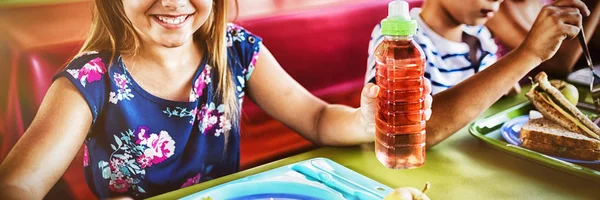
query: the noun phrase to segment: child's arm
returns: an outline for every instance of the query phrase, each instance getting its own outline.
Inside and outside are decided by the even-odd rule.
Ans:
[[[566,40],[560,47],[555,56],[547,61],[540,65],[540,69],[541,69],[547,72],[552,76],[559,77],[565,77],[576,67],[575,65],[580,57],[582,56],[582,49],[578,40],[579,39],[572,39],[570,40]],[[583,27],[586,38],[585,40],[589,42],[594,34],[594,31],[597,30],[600,19],[600,2],[597,0],[592,1],[585,1],[591,9],[591,14],[583,20]]]
[[[314,96],[284,71],[266,47],[262,46],[256,66],[248,83],[248,96],[267,113],[299,133],[307,139],[316,144],[323,145],[353,145],[373,141],[375,136],[374,113],[374,98],[380,89],[372,84],[363,87],[361,102],[363,110],[341,105],[331,105]],[[427,107],[431,105],[429,100]]]
[[[432,108],[434,114],[427,124],[427,146],[430,147],[440,142],[462,128],[488,108],[512,87],[515,83],[543,61],[547,60],[555,54],[564,39],[575,37],[579,30],[578,25],[581,21],[581,13],[588,15],[589,11],[580,0],[557,0],[550,6],[546,6],[539,14],[530,32],[523,43],[516,49],[489,67],[457,85],[449,89],[435,95]]]
[[[0,199],[42,199],[63,174],[81,147],[92,122],[92,114],[86,102],[80,92],[65,78],[59,78],[50,87],[31,125],[10,152],[0,166]]]
[[[506,48],[510,49],[514,49],[520,45],[524,40],[534,21],[527,20],[529,14],[532,10],[537,12],[543,3],[537,0],[520,2],[506,1],[501,4],[500,10],[486,25],[494,35],[494,37],[499,39]],[[540,69],[545,71],[554,76],[560,77],[564,77],[573,70],[575,64],[581,55],[582,51],[578,40],[567,40],[562,45],[554,57],[540,65]],[[586,3],[591,9],[591,14],[583,20],[583,26],[587,41],[589,42],[600,21],[600,3],[596,0],[587,0]]]

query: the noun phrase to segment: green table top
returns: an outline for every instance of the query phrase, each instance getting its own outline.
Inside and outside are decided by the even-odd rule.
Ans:
[[[240,178],[311,158],[320,157],[328,158],[346,167],[374,180],[394,188],[406,186],[422,188],[426,182],[430,182],[432,187],[427,193],[432,199],[600,199],[600,184],[586,179],[581,178],[493,149],[469,134],[467,126],[443,142],[427,151],[426,164],[421,168],[406,170],[395,170],[389,169],[380,164],[375,156],[372,143],[351,147],[325,147],[283,159],[241,172],[154,197],[154,199],[171,199],[183,197],[214,186]],[[487,116],[503,110],[525,101],[525,97],[521,94],[515,97],[508,97],[501,99],[481,116]]]

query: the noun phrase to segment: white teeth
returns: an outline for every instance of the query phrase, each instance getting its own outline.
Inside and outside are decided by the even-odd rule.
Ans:
[[[172,24],[175,25],[180,24],[186,20],[187,15],[175,17],[170,17],[157,15],[158,19],[163,22],[168,24]]]

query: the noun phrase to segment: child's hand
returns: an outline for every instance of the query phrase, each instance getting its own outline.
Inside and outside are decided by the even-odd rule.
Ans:
[[[361,98],[361,110],[363,127],[365,128],[366,133],[371,135],[375,135],[375,124],[376,108],[377,104],[376,98],[379,93],[380,87],[372,83],[369,83],[363,87]],[[431,87],[431,83],[428,79],[424,78],[424,87],[425,100],[424,104],[425,114],[425,119],[429,120],[432,112],[431,107],[433,99],[431,95],[432,88]]]
[[[564,39],[576,37],[580,30],[582,22],[582,14],[587,16],[591,13],[583,2],[579,0],[556,0],[551,4],[546,6],[541,10],[525,40],[519,48],[535,55],[539,57],[541,62],[548,60],[556,53],[561,44]]]

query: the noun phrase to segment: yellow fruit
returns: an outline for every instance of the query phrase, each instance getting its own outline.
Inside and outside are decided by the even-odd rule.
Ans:
[[[396,189],[385,197],[384,200],[413,200],[416,193],[417,194],[421,194],[421,190],[420,192],[418,189],[410,187],[404,187],[402,188],[398,188]]]
[[[571,104],[576,105],[579,99],[579,93],[577,89],[574,85],[570,84],[566,84],[563,88],[560,89],[560,91]]]
[[[398,188],[396,189],[385,197],[384,200],[429,200],[429,197],[424,193],[428,190],[429,186],[429,183],[427,183],[424,190],[422,191],[412,187],[406,187]]]
[[[571,104],[576,105],[579,99],[579,93],[576,87],[573,85],[564,81],[560,80],[551,80],[550,82],[552,86],[556,87]]]

